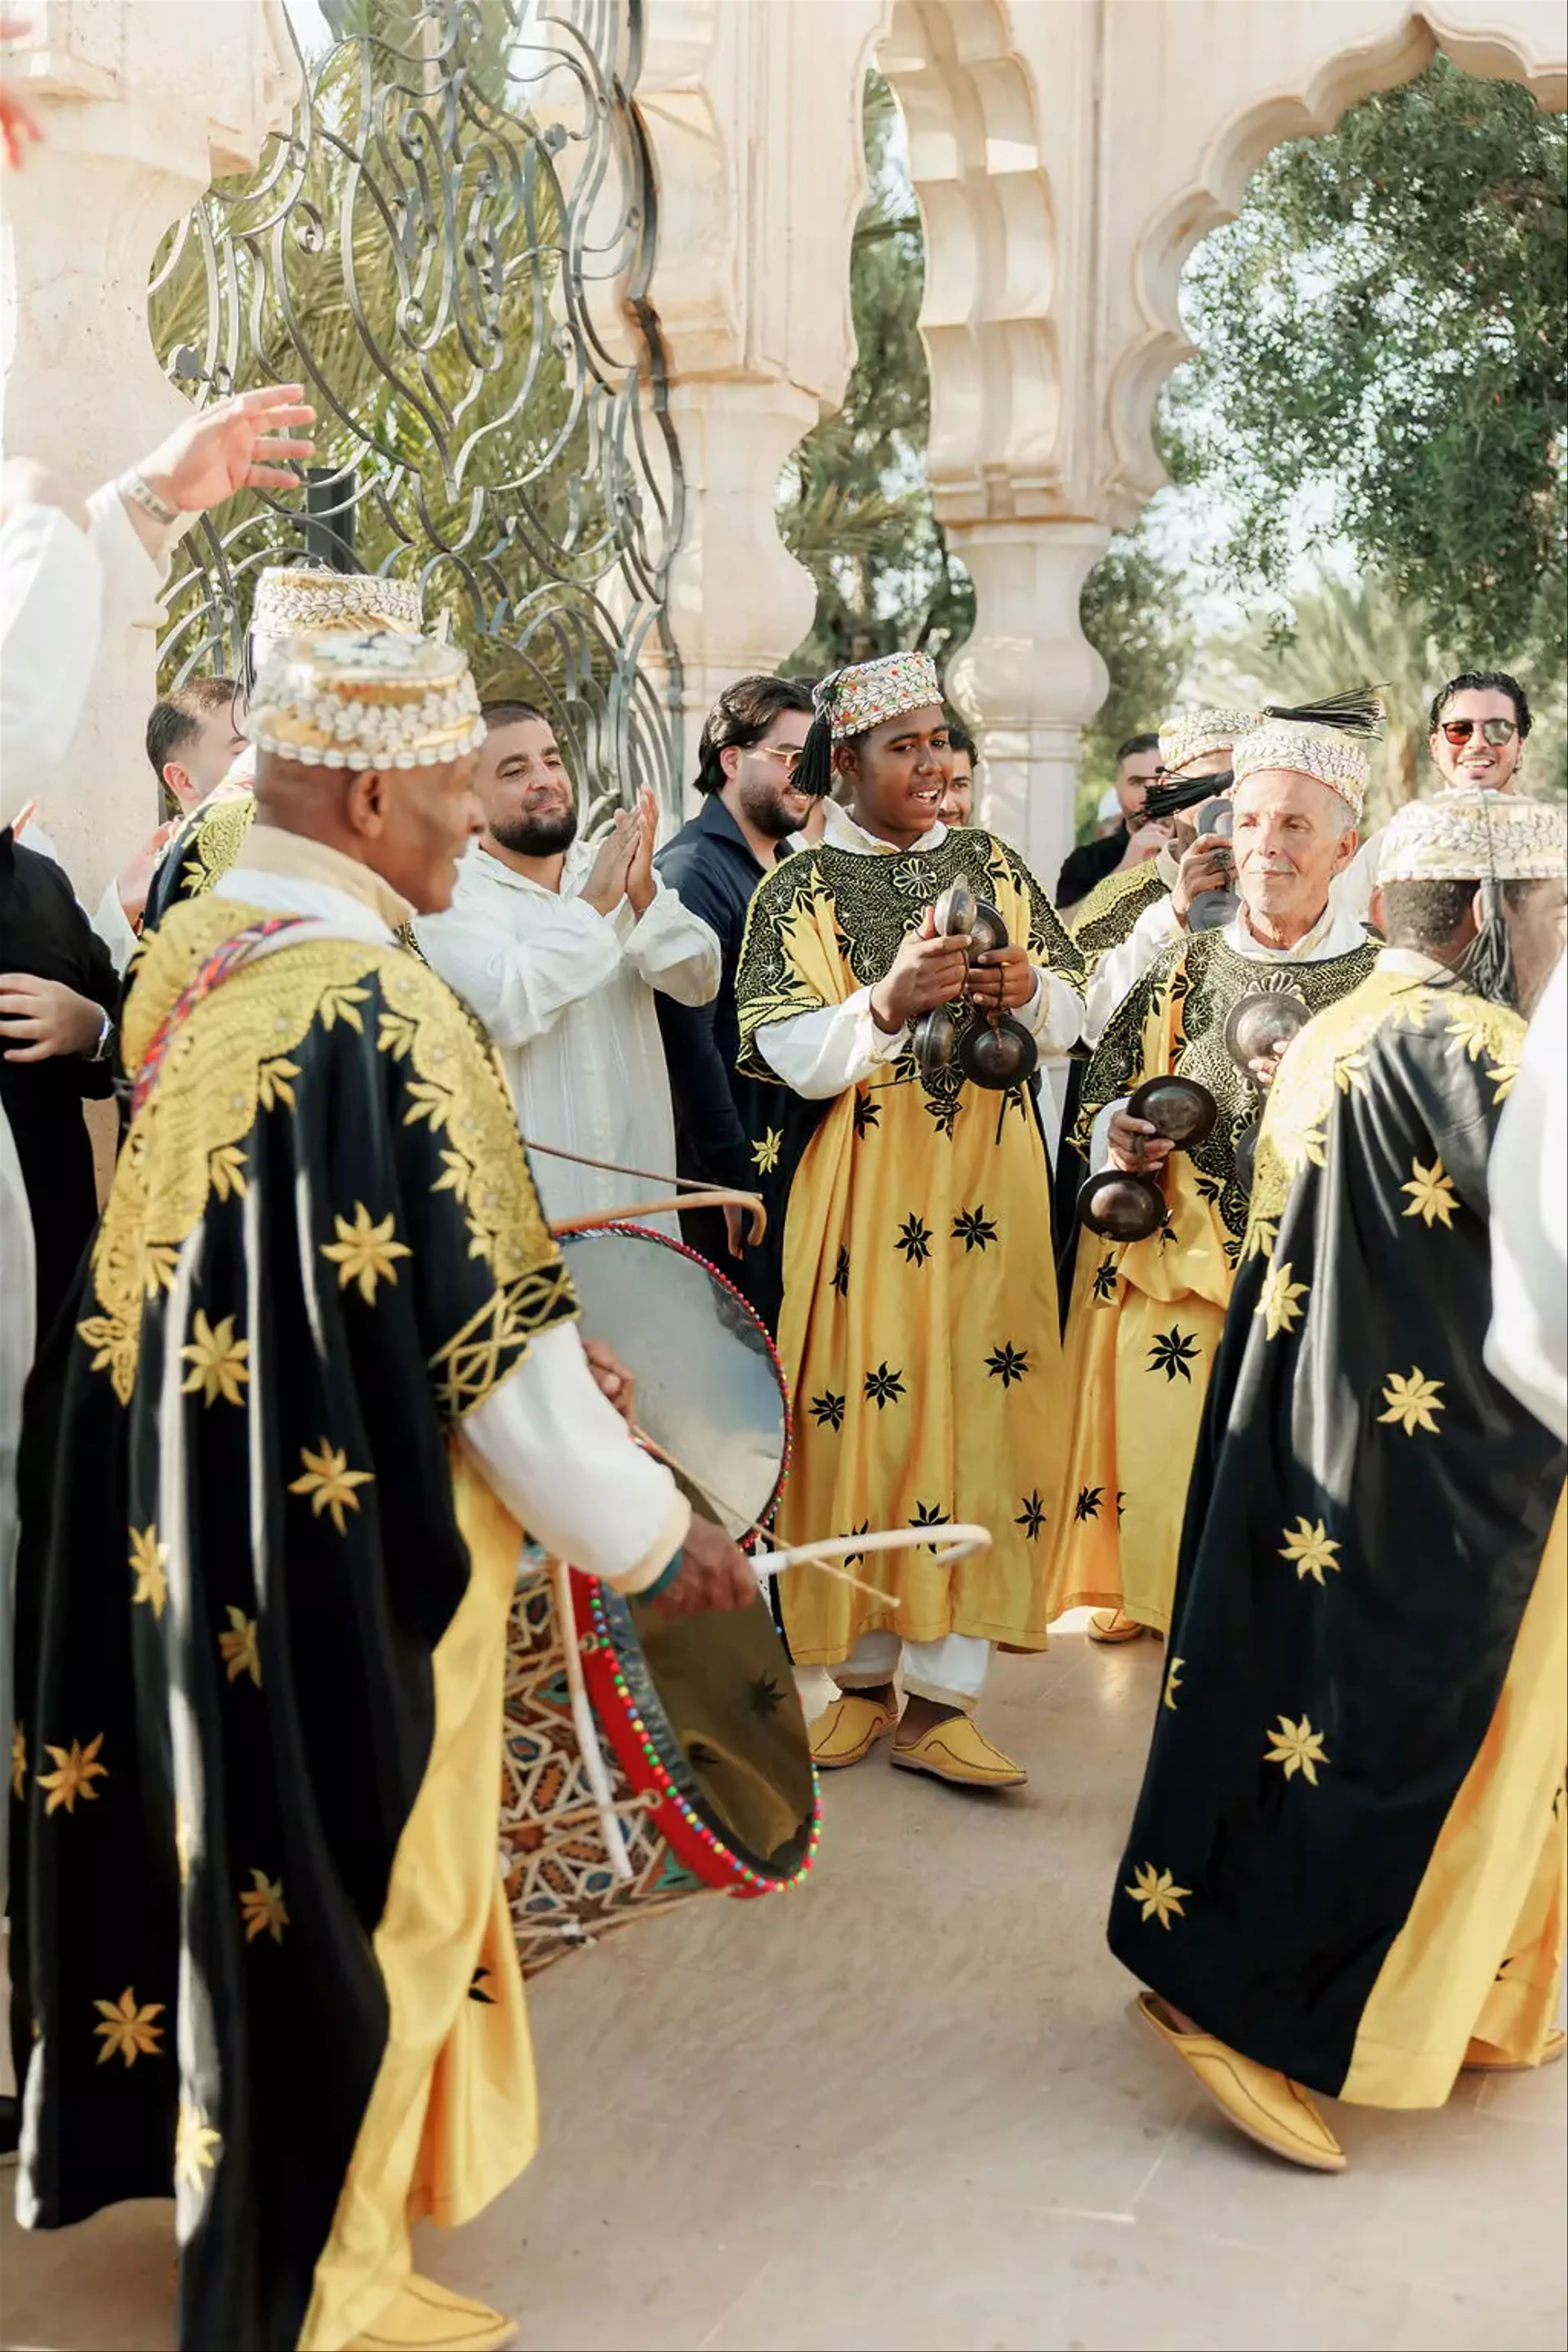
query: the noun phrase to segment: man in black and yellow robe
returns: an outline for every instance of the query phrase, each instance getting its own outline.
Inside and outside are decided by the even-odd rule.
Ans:
[[[1338,2170],[1344,2155],[1307,2093],[1395,2108],[1441,2105],[1461,2066],[1519,2068],[1556,2054],[1564,1914],[1565,1600],[1562,1444],[1490,1375],[1482,1359],[1490,1307],[1486,1177],[1489,1148],[1519,1059],[1523,1024],[1458,976],[1474,940],[1477,877],[1505,881],[1510,927],[1563,907],[1562,817],[1534,803],[1479,814],[1435,802],[1404,811],[1385,835],[1384,898],[1391,940],[1372,978],[1310,1025],[1287,1054],[1264,1122],[1250,1223],[1194,1480],[1163,1696],[1110,1921],[1111,1949],[1148,1987],[1142,2011],[1244,2130],[1304,2166]]]
[[[1079,1033],[1078,961],[1047,897],[1013,851],[981,828],[945,828],[937,814],[948,772],[947,729],[929,658],[896,655],[826,681],[799,773],[827,782],[828,733],[852,803],[829,807],[823,840],[766,876],[752,901],[736,986],[743,1072],[774,1087],[779,1114],[759,1140],[788,1181],[780,1347],[795,1402],[795,1458],[777,1519],[785,1541],[959,1519],[990,1526],[992,1549],[944,1568],[930,1549],[868,1555],[853,1568],[885,1601],[806,1568],[784,1578],[782,1605],[796,1663],[830,1669],[840,1688],[812,1727],[819,1764],[854,1764],[899,1720],[892,1680],[901,1663],[907,1703],[892,1761],[970,1785],[1012,1786],[1025,1776],[970,1719],[994,1644],[1044,1649],[1046,1529],[1066,1431],[1045,1149],[1028,1090],[983,1092],[951,1068],[922,1083],[911,1051],[912,1022],[926,1007],[959,998],[966,1024],[1011,1007],[1046,1050],[1062,1050]],[[997,907],[1013,944],[967,979],[963,950],[928,936],[933,901],[956,880]]]
[[[393,939],[411,908],[442,904],[476,813],[466,777],[479,712],[462,655],[408,637],[341,637],[331,657],[312,639],[263,677],[246,725],[260,742],[258,815],[242,864],[210,896],[172,912],[145,952],[122,1028],[134,1109],[63,1360],[34,1382],[25,1448],[13,1820],[27,1862],[13,1919],[25,2112],[19,2213],[30,2227],[65,2226],[121,2198],[176,2196],[183,2347],[499,2344],[510,2323],[410,2274],[410,2221],[468,2219],[527,2163],[537,2136],[527,2016],[496,1856],[504,1644],[523,1516],[538,1540],[629,1591],[690,1578],[700,1540],[668,1474],[634,1445],[585,1367],[565,1267],[541,1215],[502,1078],[458,1000]],[[389,731],[420,764],[381,770]],[[369,740],[320,728],[323,699]]]
[[[1086,1074],[1078,1136],[1090,1167],[1159,1172],[1165,1194],[1165,1221],[1148,1240],[1120,1245],[1081,1230],[1066,1342],[1074,1420],[1052,1565],[1053,1614],[1086,1603],[1099,1609],[1090,1635],[1114,1642],[1168,1628],[1186,1486],[1247,1219],[1247,1192],[1237,1174],[1237,1147],[1260,1110],[1259,1090],[1226,1049],[1225,1022],[1240,999],[1263,991],[1290,991],[1314,1013],[1345,994],[1371,972],[1375,951],[1359,924],[1333,914],[1330,882],[1353,854],[1365,751],[1321,730],[1275,722],[1235,746],[1238,914],[1225,929],[1183,935],[1157,955],[1110,1021]],[[1139,1083],[1172,1072],[1199,1081],[1214,1097],[1219,1114],[1206,1140],[1180,1153],[1128,1126],[1125,1104]]]

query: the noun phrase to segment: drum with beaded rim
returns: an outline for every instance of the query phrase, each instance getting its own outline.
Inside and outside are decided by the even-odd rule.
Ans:
[[[819,1832],[816,1784],[793,1674],[764,1596],[742,1611],[671,1617],[535,1553],[524,1557],[508,1637],[500,1837],[502,1872],[524,1974],[534,1973],[606,1931],[709,1890],[750,1896],[797,1885],[813,1861]],[[685,1245],[646,1229],[617,1225],[566,1240],[586,1331],[608,1343],[637,1380],[637,1424],[668,1457],[694,1507],[740,1538],[769,1516],[787,1466],[788,1406],[781,1370],[765,1330],[732,1285]]]

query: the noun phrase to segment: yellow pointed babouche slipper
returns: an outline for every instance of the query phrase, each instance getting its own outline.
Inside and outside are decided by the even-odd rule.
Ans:
[[[1026,1783],[1027,1772],[991,1741],[966,1715],[956,1714],[938,1720],[915,1740],[895,1739],[889,1760],[898,1768],[925,1773],[958,1786],[1009,1789]]]
[[[370,2326],[351,2341],[346,2352],[500,2352],[516,2340],[516,2322],[487,2305],[460,2295],[433,2280],[411,2274]]]
[[[1523,2060],[1511,2057],[1491,2044],[1478,2038],[1470,2041],[1463,2064],[1464,2071],[1489,2074],[1510,2074],[1534,2071],[1561,2060],[1568,2047],[1568,2032],[1554,2026],[1547,2034],[1539,2057],[1533,2060]]]
[[[1271,2152],[1300,2167],[1326,2172],[1343,2171],[1347,2158],[1308,2093],[1282,2074],[1249,2059],[1208,2034],[1183,2030],[1159,1997],[1144,1990],[1133,2004],[1134,2012],[1181,2058],[1202,2087],[1239,2130]]]
[[[868,1756],[877,1741],[898,1724],[898,1709],[883,1699],[851,1690],[844,1692],[810,1725],[808,1735],[813,1759],[821,1769],[842,1769],[855,1764]]]
[[[1120,1644],[1139,1639],[1149,1630],[1118,1608],[1117,1610],[1097,1612],[1091,1617],[1088,1627],[1089,1638],[1102,1644]]]

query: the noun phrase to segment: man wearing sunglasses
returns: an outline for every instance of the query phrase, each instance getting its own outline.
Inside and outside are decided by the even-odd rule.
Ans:
[[[1458,674],[1436,692],[1429,710],[1429,748],[1445,792],[1479,790],[1510,794],[1517,793],[1524,741],[1531,728],[1531,714],[1524,688],[1507,672],[1476,671]],[[1367,922],[1379,880],[1382,833],[1369,838],[1335,887],[1335,903],[1340,911]]]

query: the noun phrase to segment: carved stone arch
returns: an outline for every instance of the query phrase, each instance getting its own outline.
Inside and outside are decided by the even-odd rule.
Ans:
[[[1331,40],[1320,56],[1289,60],[1275,87],[1232,108],[1205,137],[1201,123],[1194,123],[1196,167],[1190,179],[1150,215],[1126,262],[1134,315],[1112,356],[1104,406],[1108,442],[1100,490],[1102,510],[1116,528],[1129,528],[1148,499],[1169,479],[1154,448],[1152,427],[1156,400],[1166,376],[1196,349],[1182,327],[1179,294],[1184,266],[1202,237],[1239,214],[1249,179],[1276,145],[1331,131],[1351,105],[1415,79],[1441,49],[1464,71],[1523,84],[1544,110],[1559,110],[1568,102],[1561,13],[1524,1],[1492,0],[1486,10],[1457,5],[1383,10],[1341,7],[1322,12],[1325,18],[1384,18],[1355,39]]]

